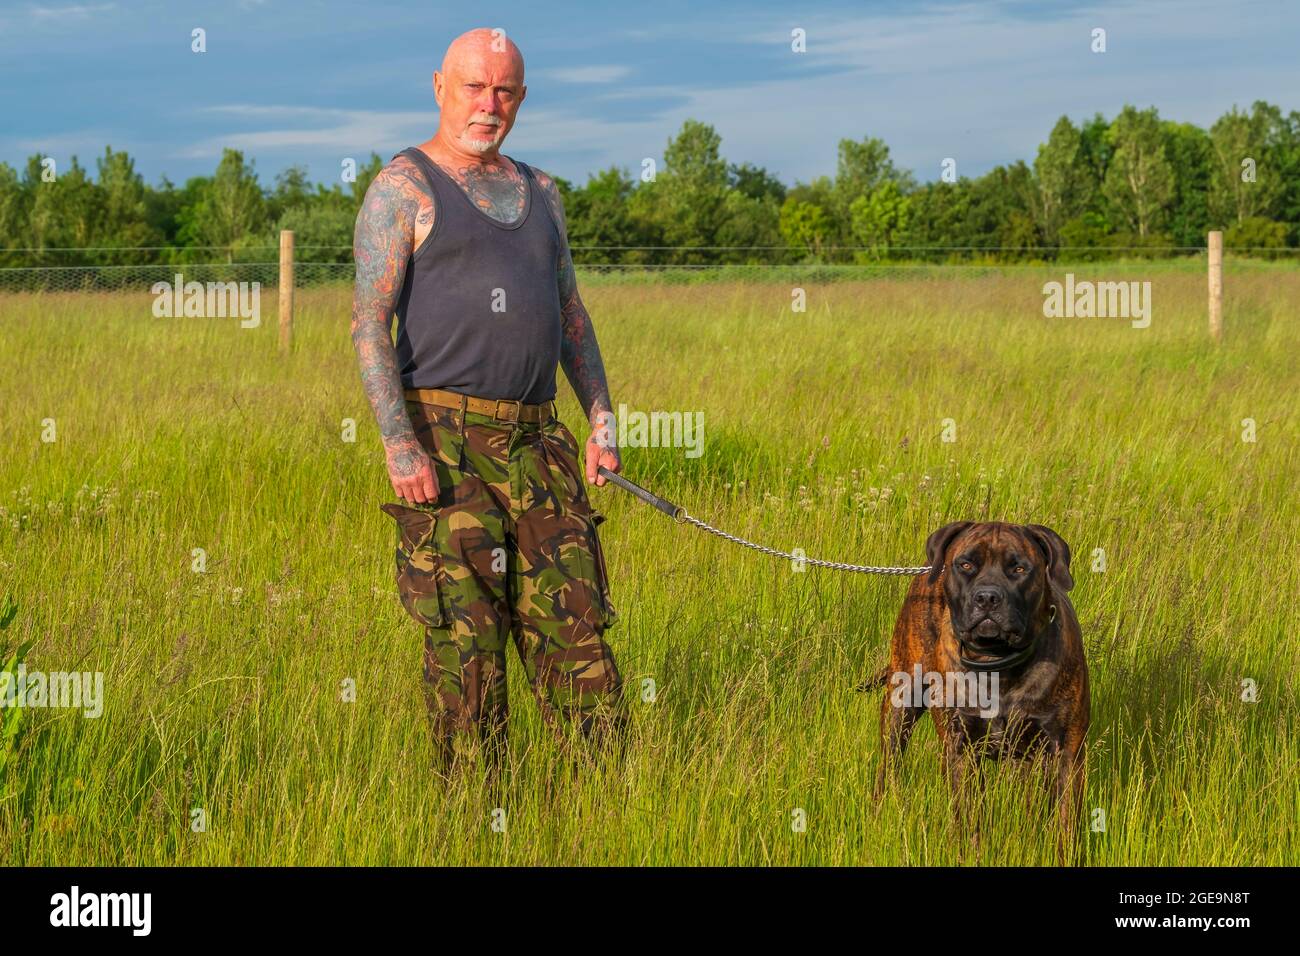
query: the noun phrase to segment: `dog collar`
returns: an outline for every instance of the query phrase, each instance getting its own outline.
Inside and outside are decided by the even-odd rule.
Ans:
[[[967,670],[986,672],[1010,669],[1024,662],[1032,655],[1035,648],[1036,640],[1015,653],[1003,657],[985,661],[978,661],[967,658],[964,653],[959,655],[961,663]]]
[[[1036,647],[1037,636],[1022,649],[1004,657],[985,661],[979,661],[968,659],[964,654],[959,652],[959,658],[962,665],[969,670],[984,672],[1005,670],[1013,668],[1023,663],[1031,657]],[[1050,606],[1049,626],[1055,621],[1057,610],[1055,605]],[[959,646],[964,647],[959,640]]]

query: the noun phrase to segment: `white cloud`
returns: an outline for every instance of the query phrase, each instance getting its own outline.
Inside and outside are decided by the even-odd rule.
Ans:
[[[98,157],[103,155],[105,147],[112,144],[114,140],[112,132],[101,128],[97,128],[38,137],[31,136],[10,141],[16,149],[24,154],[38,153],[42,155],[65,154],[78,155],[80,161],[85,161],[87,157]]]
[[[378,152],[423,141],[436,129],[436,112],[346,110],[326,108],[276,105],[233,104],[205,108],[203,112],[255,120],[266,120],[284,124],[275,128],[215,134],[190,144],[172,155],[182,158],[199,158],[220,155],[223,148],[235,148],[255,155],[260,151],[308,149],[333,152],[342,157],[372,150]]]
[[[55,21],[68,19],[83,20],[97,14],[107,12],[116,8],[116,3],[104,3],[87,5],[72,5],[57,7],[32,5],[28,11],[32,19],[39,21]]]
[[[632,72],[628,66],[609,64],[611,65],[594,65],[565,68],[556,68],[540,71],[539,75],[544,79],[554,80],[558,82],[577,84],[597,84],[614,82],[627,76]]]

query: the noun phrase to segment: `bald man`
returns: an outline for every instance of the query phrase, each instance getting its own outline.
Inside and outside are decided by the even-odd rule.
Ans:
[[[506,740],[506,644],[513,639],[542,712],[554,727],[572,719],[587,734],[604,734],[622,724],[621,678],[603,633],[616,619],[596,525],[603,519],[589,504],[583,481],[603,485],[598,466],[620,471],[611,402],[592,321],[579,296],[559,190],[551,177],[499,152],[526,94],[522,54],[500,30],[479,29],[456,38],[432,80],[440,117],[434,137],[395,156],[370,185],[355,227],[356,280],[351,330],[365,390],[380,426],[391,486],[402,501],[381,506],[398,523],[397,584],[404,607],[425,629],[424,684],[439,757],[445,765],[465,741],[488,742],[490,755],[500,757]],[[588,419],[590,434],[582,447],[555,414],[556,366],[562,367]],[[396,346],[390,332],[392,315],[397,315]]]

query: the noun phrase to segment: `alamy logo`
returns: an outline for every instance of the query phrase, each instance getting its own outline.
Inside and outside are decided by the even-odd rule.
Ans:
[[[703,412],[629,411],[625,403],[620,403],[617,417],[618,447],[630,448],[661,447],[685,448],[685,458],[699,458],[703,451],[704,429]]]
[[[918,662],[911,673],[894,672],[889,679],[891,705],[897,708],[954,708],[977,707],[981,717],[988,718],[996,717],[999,712],[999,676],[997,672],[925,672]]]
[[[0,708],[50,708],[81,709],[85,717],[94,719],[101,716],[103,708],[103,672],[53,672],[29,671],[24,663],[20,663],[14,672],[0,670]]]
[[[260,282],[183,282],[183,275],[177,273],[172,284],[162,281],[155,283],[150,290],[155,297],[152,309],[154,317],[186,317],[209,318],[239,317],[241,328],[254,328],[260,326]]]
[[[56,927],[131,927],[134,936],[149,936],[151,929],[151,893],[81,893],[78,886],[73,885],[69,893],[56,893],[51,898],[50,925]]]
[[[1131,318],[1132,328],[1148,328],[1151,323],[1151,281],[1111,282],[1076,281],[1073,273],[1067,273],[1064,284],[1053,280],[1044,285],[1042,291],[1045,297],[1042,314],[1049,318],[1105,318],[1110,317]]]

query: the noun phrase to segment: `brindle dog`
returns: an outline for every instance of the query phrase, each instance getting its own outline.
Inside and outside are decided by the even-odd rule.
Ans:
[[[905,748],[916,722],[929,709],[941,742],[943,763],[954,788],[958,820],[964,817],[965,787],[972,776],[979,778],[979,758],[1045,759],[1060,825],[1058,847],[1063,854],[1081,808],[1085,779],[1085,740],[1090,718],[1088,679],[1080,627],[1067,593],[1073,586],[1069,547],[1059,535],[1045,526],[969,521],[949,524],[930,535],[926,547],[930,571],[914,579],[894,628],[890,667],[861,685],[861,690],[890,683],[902,689],[905,674],[910,689],[917,664],[925,675],[944,675],[951,686],[982,674],[998,678],[996,715],[972,700],[953,706],[954,700],[887,691],[881,709],[880,729],[884,759],[876,787],[878,795]]]

